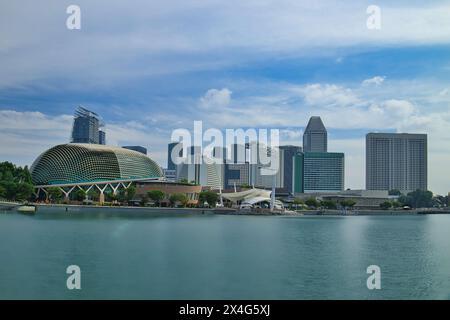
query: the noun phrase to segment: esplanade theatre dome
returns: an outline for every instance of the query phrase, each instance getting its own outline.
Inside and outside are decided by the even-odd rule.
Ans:
[[[93,144],[85,144],[71,143],[56,146],[51,148],[40,155],[34,162],[31,167],[31,172],[33,183],[37,185],[68,184],[73,184],[87,182],[96,182],[116,180],[158,178],[162,176],[162,172],[157,163],[142,153],[118,147]]]

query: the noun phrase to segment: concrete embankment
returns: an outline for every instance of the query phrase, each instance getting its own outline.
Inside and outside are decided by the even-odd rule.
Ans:
[[[357,209],[342,211],[344,210],[322,210],[280,211],[271,212],[270,210],[259,210],[255,211],[245,210],[240,210],[232,208],[169,208],[165,207],[161,208],[155,207],[125,207],[84,205],[44,204],[37,204],[37,211],[48,213],[71,213],[88,214],[95,213],[102,214],[106,213],[119,214],[175,214],[201,214],[247,215],[259,215],[263,216],[274,215],[297,216],[364,216],[371,215],[375,216],[398,215],[439,214],[450,214],[450,210],[432,209],[396,210],[363,210]]]
[[[163,207],[165,208],[151,207],[139,207],[117,206],[102,206],[80,205],[37,204],[37,212],[52,213],[71,213],[75,214],[80,213],[98,213],[105,214],[103,213],[134,214],[204,214],[212,214],[214,209],[202,208],[171,208]]]

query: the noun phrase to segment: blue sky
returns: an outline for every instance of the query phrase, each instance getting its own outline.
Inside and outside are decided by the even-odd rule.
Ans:
[[[430,1],[423,5],[418,1],[344,1],[316,1],[312,4],[305,1],[284,0],[212,1],[43,1],[39,2],[19,0],[0,4],[0,159],[30,165],[36,156],[52,145],[67,142],[70,135],[71,117],[76,106],[81,104],[101,114],[105,119],[108,143],[117,145],[138,144],[148,147],[151,155],[164,167],[166,162],[166,145],[174,128],[192,128],[194,120],[203,120],[204,126],[222,129],[248,127],[281,129],[283,143],[301,145],[302,130],[311,115],[320,115],[329,131],[329,150],[346,152],[346,188],[364,188],[364,137],[368,131],[424,132],[429,134],[429,188],[442,194],[449,191],[450,135],[450,5],[444,1]],[[67,7],[72,3],[81,7],[81,30],[68,30],[65,25]],[[370,30],[366,28],[367,8],[372,3],[381,8],[381,30]]]

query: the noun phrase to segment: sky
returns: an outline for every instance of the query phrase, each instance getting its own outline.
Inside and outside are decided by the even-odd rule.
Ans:
[[[167,147],[173,130],[179,128],[193,129],[194,120],[202,120],[204,128],[275,128],[280,130],[282,144],[302,145],[302,132],[310,116],[321,116],[328,131],[329,151],[344,152],[346,164],[345,187],[355,189],[365,188],[365,135],[369,132],[428,133],[429,189],[443,195],[450,191],[450,4],[446,1],[367,1],[234,0],[96,1],[89,0],[50,1],[15,0],[0,2],[0,161],[10,161],[20,165],[30,165],[39,154],[54,145],[69,142],[74,110],[80,104],[100,114],[106,125],[107,143],[113,145],[141,145],[149,148],[149,156],[165,168],[167,161]],[[74,3],[81,8],[81,30],[68,30],[66,8]],[[381,29],[374,30],[367,27],[368,5],[380,7]]]

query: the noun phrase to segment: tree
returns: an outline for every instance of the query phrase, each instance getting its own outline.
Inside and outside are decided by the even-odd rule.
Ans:
[[[16,189],[16,194],[15,199],[20,201],[29,200],[33,194],[34,188],[32,184],[25,182],[21,182],[23,183],[18,183]]]
[[[331,200],[323,200],[320,202],[320,206],[321,206],[327,209],[336,209],[337,207],[336,202],[335,202]]]
[[[403,195],[399,197],[399,202],[400,202],[404,205],[414,208],[421,208],[432,207],[433,205],[433,195],[431,191],[427,191],[421,190],[417,190],[409,193],[405,196]]]
[[[216,193],[212,191],[204,191],[199,193],[199,201],[202,205],[205,201],[206,202],[212,207],[215,207],[219,198],[219,195]]]
[[[59,187],[51,187],[46,191],[48,191],[49,199],[56,202],[62,199],[63,194]]]
[[[304,201],[303,200],[299,198],[295,198],[293,201],[293,203],[296,209],[297,209],[299,205],[304,205]]]
[[[400,190],[396,189],[391,189],[393,190],[389,190],[388,194],[391,196],[400,196],[402,194]]]
[[[157,190],[152,190],[147,192],[148,197],[156,203],[158,207],[160,206],[161,202],[164,198],[165,197],[165,193],[163,191]]]
[[[78,189],[75,193],[75,199],[78,201],[84,201],[86,199],[87,193],[84,189]]]
[[[317,200],[314,198],[310,198],[305,201],[305,204],[309,207],[317,208],[319,204]]]
[[[135,185],[131,185],[126,189],[125,193],[127,202],[128,201],[130,201],[135,197],[136,193],[136,189]]]
[[[5,198],[6,196],[6,190],[1,184],[0,186],[0,198]]]
[[[392,206],[393,208],[397,208],[401,207],[401,203],[398,201],[392,201]]]
[[[98,201],[99,199],[100,194],[99,190],[95,187],[94,187],[90,189],[88,193],[87,191],[88,198],[94,201]]]
[[[386,201],[382,203],[381,202],[380,207],[385,210],[386,210],[392,207],[392,203],[390,201]]]
[[[185,194],[179,193],[173,193],[169,198],[169,200],[172,206],[174,206],[178,203],[181,203],[183,206],[184,207],[186,206],[189,200],[187,196]]]
[[[22,201],[30,199],[32,195],[34,187],[32,183],[31,175],[29,171],[27,166],[23,167],[19,167],[9,162],[0,162],[0,196],[13,201],[17,200]]]
[[[342,207],[345,208],[351,208],[357,203],[353,200],[351,199],[344,199],[339,202]]]
[[[143,208],[145,206],[148,201],[148,199],[149,199],[147,194],[143,193],[145,194],[143,194],[139,197],[141,198],[140,204]]]

